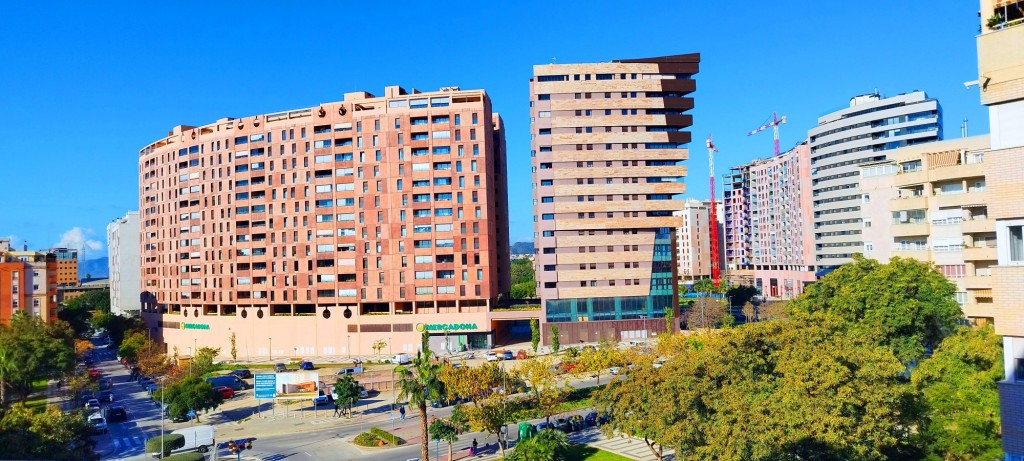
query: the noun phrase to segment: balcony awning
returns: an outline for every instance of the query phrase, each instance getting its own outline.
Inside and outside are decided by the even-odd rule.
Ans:
[[[994,4],[994,8],[999,8],[1012,5],[1018,3],[1022,0],[996,0]]]
[[[992,297],[994,291],[990,288],[983,289],[976,289],[978,290],[967,289],[976,297]]]

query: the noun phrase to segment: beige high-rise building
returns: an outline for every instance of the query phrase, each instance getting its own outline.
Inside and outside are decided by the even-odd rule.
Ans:
[[[685,200],[684,210],[673,212],[673,216],[681,216],[683,221],[677,232],[677,245],[678,275],[680,280],[685,281],[711,277],[710,203],[693,199]]]
[[[672,213],[684,209],[679,196],[686,190],[681,180],[687,169],[678,163],[688,158],[693,100],[689,95],[697,89],[693,76],[698,72],[699,54],[688,54],[644,59],[621,60],[604,63],[536,65],[530,84],[530,93],[537,292],[543,303],[542,321],[558,326],[564,343],[605,339],[624,340],[643,337],[665,328],[662,318],[667,310],[675,310],[678,303],[674,235],[682,220]],[[544,343],[550,343],[550,328],[544,327]]]
[[[1024,0],[980,0],[981,33],[977,38],[979,69],[978,81],[982,103],[989,108],[990,151],[985,155],[983,166],[987,187],[987,218],[995,221],[996,264],[991,266],[992,302],[989,311],[993,317],[996,333],[1004,337],[1005,379],[999,383],[1003,446],[1007,460],[1018,461],[1024,459],[1024,45]]]
[[[861,166],[861,220],[863,224],[864,255],[884,262],[894,255],[935,263],[941,272],[958,287],[957,298],[967,318],[975,322],[990,322],[992,315],[992,268],[996,262],[995,224],[988,216],[987,203],[989,198],[984,168],[984,163],[989,144],[989,136],[976,136],[900,148],[891,152],[889,161]]]

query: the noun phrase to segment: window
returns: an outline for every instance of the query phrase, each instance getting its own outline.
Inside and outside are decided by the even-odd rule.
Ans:
[[[1024,224],[1018,221],[1006,226],[1006,231],[999,234],[1005,234],[1006,246],[1006,255],[1009,264],[1024,264]],[[1003,235],[998,236],[1003,238]]]

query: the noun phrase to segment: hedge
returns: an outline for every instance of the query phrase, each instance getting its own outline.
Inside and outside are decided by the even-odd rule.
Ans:
[[[201,453],[197,452],[189,452],[185,453],[182,453],[163,458],[164,461],[205,461],[205,455]]]
[[[146,441],[146,453],[159,453],[162,451],[164,458],[168,457],[171,451],[178,448],[184,447],[185,443],[185,439],[184,435],[178,434],[166,434],[166,435],[154,437]]]
[[[401,445],[405,443],[404,440],[388,432],[373,426],[370,430],[370,433],[386,443],[395,446]]]
[[[360,433],[352,440],[355,445],[367,447],[374,447],[378,446],[379,439],[374,435],[370,433]]]

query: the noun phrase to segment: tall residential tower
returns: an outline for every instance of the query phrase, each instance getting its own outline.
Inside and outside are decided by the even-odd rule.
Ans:
[[[850,262],[853,254],[861,252],[864,243],[861,233],[862,224],[860,219],[861,195],[858,185],[860,164],[885,160],[889,150],[904,146],[942,140],[941,109],[937,100],[927,98],[924,92],[916,91],[884,99],[876,93],[851,98],[850,107],[819,117],[817,126],[809,131],[814,234],[816,264],[819,268],[828,269]]]
[[[699,53],[651,58],[613,61],[608,63],[536,65],[530,85],[531,124],[537,291],[543,302],[543,320],[559,327],[562,343],[643,337],[664,328],[664,312],[677,309],[675,233],[682,219],[672,213],[681,210],[686,168],[678,163],[687,159],[693,101],[689,95],[696,90],[694,76],[698,71]],[[544,343],[550,343],[549,328],[544,328]]]

